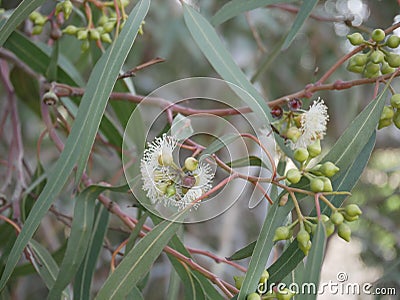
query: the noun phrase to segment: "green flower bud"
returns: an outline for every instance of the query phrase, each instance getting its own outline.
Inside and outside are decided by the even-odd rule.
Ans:
[[[334,176],[340,169],[333,163],[329,161],[322,164],[320,170],[325,176],[330,177]]]
[[[79,28],[73,25],[68,25],[62,32],[70,35],[74,35],[78,32]]]
[[[399,109],[400,107],[400,94],[394,94],[391,98],[390,102],[392,107]]]
[[[317,165],[310,169],[308,171],[316,175],[321,176],[324,174],[321,171],[322,164],[317,164]]]
[[[104,30],[105,33],[109,33],[113,31],[116,23],[115,21],[108,21],[110,22],[106,22],[103,26]]]
[[[357,32],[350,35],[347,35],[347,37],[351,44],[355,46],[360,45],[365,41],[363,37],[360,33]]]
[[[312,246],[312,244],[310,240],[309,240],[306,245],[299,244],[299,249],[303,252],[305,256],[307,256]]]
[[[84,29],[83,30],[79,30],[77,33],[77,39],[80,40],[86,40],[88,37],[88,30]]]
[[[235,282],[235,287],[238,289],[240,289],[244,280],[244,276],[233,276],[233,278]]]
[[[87,51],[90,47],[90,42],[88,40],[84,40],[82,44],[81,45],[81,51],[83,52]]]
[[[355,221],[359,219],[359,216],[350,216],[346,213],[343,213],[344,218],[347,222],[351,222]]]
[[[95,29],[91,29],[89,32],[90,39],[94,40],[96,41],[100,39],[100,33]]]
[[[312,178],[310,181],[310,185],[311,191],[315,192],[316,193],[323,192],[324,190],[324,183],[322,179],[318,178]]]
[[[347,70],[354,73],[362,73],[364,70],[364,66],[358,66],[354,64],[349,63],[347,66]]]
[[[384,61],[384,57],[385,57],[383,52],[379,50],[375,50],[377,51],[373,51],[370,57],[370,62],[371,60],[374,64],[378,64]]]
[[[305,222],[305,228],[307,232],[311,234],[315,234],[317,226],[316,224],[312,223]]]
[[[366,65],[365,70],[365,72],[371,73],[371,74],[379,72],[380,68],[380,65],[379,64],[375,64],[375,63],[370,62]]]
[[[322,222],[328,222],[330,220],[328,216],[324,214],[321,214],[320,218]]]
[[[335,229],[335,225],[329,220],[330,221],[325,222],[325,229],[326,235],[327,237],[333,234],[333,233]]]
[[[344,219],[343,215],[340,212],[336,211],[332,213],[330,218],[331,222],[335,225],[339,225],[343,223]]]
[[[322,177],[321,179],[322,179],[324,183],[324,187],[323,191],[326,192],[331,192],[333,191],[333,187],[332,186],[331,181],[330,179],[326,177]]]
[[[286,176],[287,180],[291,183],[295,184],[299,182],[302,176],[301,172],[299,170],[295,169],[291,169],[287,171]]]
[[[394,115],[394,112],[393,107],[389,106],[384,106],[382,113],[380,117],[381,121],[383,119],[392,119]]]
[[[364,75],[367,78],[374,78],[378,77],[382,75],[380,71],[374,73],[368,72],[364,72],[363,76]]]
[[[386,44],[387,46],[391,48],[397,48],[399,46],[400,42],[400,37],[399,37],[395,35],[392,35],[387,39]]]
[[[71,14],[73,9],[73,5],[72,5],[71,1],[67,0],[63,2],[63,7],[64,15],[65,19],[68,19],[70,15]]]
[[[391,67],[396,68],[400,66],[400,55],[392,53],[389,53],[385,55],[385,59],[389,65]]]
[[[393,118],[393,122],[398,129],[400,129],[400,110],[397,110],[397,111],[394,116]]]
[[[384,62],[383,61],[381,68],[382,75],[383,74],[389,74],[394,72],[395,70],[395,68],[390,67],[388,63]]]
[[[349,226],[345,223],[343,223],[338,226],[338,235],[343,239],[348,242],[350,241],[351,235],[351,230]]]
[[[376,42],[380,42],[384,40],[385,38],[385,32],[381,29],[375,29],[371,34],[371,38]]]
[[[286,226],[281,226],[276,229],[273,240],[274,242],[277,241],[289,239],[292,235],[291,230]]]
[[[37,35],[41,34],[43,30],[43,26],[41,25],[37,25],[33,27],[32,30],[32,35]]]
[[[102,42],[108,43],[112,43],[112,40],[109,34],[107,33],[103,33],[102,35],[101,33],[101,38]]]
[[[357,54],[350,59],[353,60],[355,64],[355,65],[359,66],[363,66],[367,63],[368,59],[368,55],[366,54]],[[384,56],[382,56],[382,60],[383,58]],[[381,54],[383,55],[383,53]]]
[[[296,116],[293,118],[294,124],[295,122],[296,127],[300,128],[301,126],[301,124],[302,116],[300,115]]]
[[[346,206],[344,210],[346,213],[347,214],[352,217],[361,215],[363,213],[357,204],[350,204]]]
[[[102,15],[99,19],[98,21],[98,25],[101,26],[102,26],[107,22],[108,22],[109,19],[108,18],[106,15]]]
[[[47,21],[49,19],[45,18],[47,17],[41,16],[37,18],[34,22],[35,25],[43,26]]]
[[[261,296],[257,293],[252,293],[248,295],[247,294],[246,300],[261,300]]]
[[[301,228],[298,233],[296,238],[299,245],[301,245],[305,248],[307,247],[308,243],[310,240],[310,236],[308,232],[303,228]]]
[[[48,91],[43,95],[42,100],[45,104],[51,106],[57,104],[59,100],[58,96],[53,92],[52,91]]]
[[[269,278],[269,274],[267,270],[264,270],[260,278],[259,283],[265,284]]]
[[[184,165],[185,167],[188,171],[192,171],[196,170],[199,164],[198,160],[193,157],[190,157],[186,158]]]
[[[380,129],[390,126],[392,123],[392,119],[381,119],[380,121],[379,119],[378,128],[379,129]]]
[[[322,149],[320,144],[320,140],[318,139],[311,144],[307,146],[307,149],[310,156],[312,158],[316,157],[321,153]]]
[[[307,149],[303,148],[299,148],[294,151],[294,159],[301,163],[307,160],[309,156]]]
[[[281,291],[277,291],[276,296],[277,299],[280,300],[290,300],[295,295],[290,289],[286,288]]]
[[[176,189],[174,184],[170,185],[167,187],[165,195],[169,198],[170,197],[174,196],[176,193]]]
[[[63,2],[58,2],[55,9],[55,14],[57,15],[61,12],[63,11]]]
[[[300,130],[296,127],[293,126],[289,128],[286,133],[287,138],[291,140],[291,141],[295,143],[302,134]]]
[[[41,17],[44,17],[37,11],[33,11],[29,16],[29,20],[32,20],[30,21],[35,22],[35,20]]]

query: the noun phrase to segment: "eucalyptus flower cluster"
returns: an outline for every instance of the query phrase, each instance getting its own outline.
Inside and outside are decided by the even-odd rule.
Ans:
[[[164,134],[162,137],[157,137],[153,142],[149,143],[148,147],[144,152],[141,162],[141,172],[143,184],[143,190],[146,192],[151,204],[161,204],[165,206],[175,207],[181,210],[191,205],[195,208],[200,204],[196,200],[212,188],[213,173],[210,165],[199,161],[193,157],[187,157],[182,168],[178,166],[173,157],[173,152],[177,145],[177,141],[175,137]]]
[[[362,74],[364,77],[371,78],[377,77],[383,74],[389,74],[394,72],[396,68],[400,67],[400,55],[394,53],[389,49],[396,49],[400,44],[400,37],[393,35],[386,37],[385,32],[381,29],[374,29],[371,33],[369,41],[365,40],[361,33],[356,32],[347,36],[348,39],[353,46],[365,45],[366,47],[364,52],[355,55],[350,58],[347,67],[349,71]]]
[[[400,129],[400,94],[393,94],[390,100],[390,105],[384,107],[382,113],[380,117],[378,128],[379,129],[389,126],[393,123],[396,127]]]

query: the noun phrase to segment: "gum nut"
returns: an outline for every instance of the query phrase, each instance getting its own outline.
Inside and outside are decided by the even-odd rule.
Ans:
[[[41,34],[43,30],[43,26],[39,25],[37,25],[33,27],[32,32],[33,35],[37,35]]]
[[[289,182],[293,184],[295,184],[299,182],[302,176],[301,172],[299,170],[295,169],[291,169],[287,171],[286,177]]]
[[[100,34],[97,30],[93,29],[89,31],[90,39],[95,40],[96,40],[96,41],[100,39]]]
[[[74,35],[78,32],[79,28],[73,25],[68,25],[62,32],[70,35]]]
[[[269,278],[269,274],[267,270],[264,270],[260,278],[259,283],[264,283],[262,284],[266,283],[266,282]]]
[[[343,213],[344,218],[347,222],[351,222],[355,221],[359,219],[359,216],[350,216],[346,213]]]
[[[389,74],[394,72],[395,70],[395,68],[390,67],[388,63],[384,62],[382,64],[381,70],[382,74]]]
[[[390,102],[392,107],[399,109],[400,107],[400,94],[394,94],[391,98]]]
[[[301,135],[302,134],[300,130],[297,127],[293,126],[289,128],[286,133],[287,138],[291,140],[291,141],[295,143]]]
[[[102,43],[103,42],[108,43],[112,43],[112,41],[111,36],[107,33],[103,33],[101,36]]]
[[[322,164],[320,170],[325,176],[330,177],[334,176],[340,169],[333,163],[329,161]]]
[[[257,293],[252,293],[248,295],[247,294],[246,300],[261,300],[261,296]]]
[[[48,91],[43,95],[42,100],[46,105],[52,106],[58,103],[59,99],[57,95],[53,92],[52,91]]]
[[[347,69],[349,71],[355,73],[362,73],[364,70],[364,66],[358,66],[353,64],[352,66],[352,64],[348,64]]]
[[[392,119],[381,119],[380,121],[379,119],[378,128],[379,129],[380,129],[390,126],[392,123]],[[396,125],[396,124],[395,122],[396,127],[400,128]]]
[[[329,217],[327,215],[323,214],[321,214],[320,218],[322,222],[326,222],[329,221]]]
[[[303,148],[299,148],[294,151],[294,159],[300,162],[303,162],[307,160],[309,156],[307,149]]]
[[[108,33],[112,32],[115,26],[115,22],[113,21],[111,22],[107,22],[103,25],[104,31],[104,32]]]
[[[318,139],[311,144],[307,146],[307,149],[310,156],[311,157],[313,158],[317,156],[321,153],[322,149],[320,144],[320,140]]]
[[[380,66],[379,64],[375,64],[375,63],[370,62],[366,65],[365,70],[365,71],[372,74],[378,72],[380,70]]]
[[[352,57],[352,58],[354,62],[357,66],[363,66],[367,63],[368,57],[368,55],[366,54],[356,54],[356,55]]]
[[[398,129],[400,129],[400,110],[398,110],[395,114],[393,118],[393,122]]]
[[[364,38],[363,37],[360,33],[357,32],[350,35],[347,35],[347,37],[351,44],[355,46],[362,44],[364,42]]]
[[[396,68],[400,66],[400,55],[392,53],[390,53],[386,55],[385,58],[390,67]]]
[[[310,236],[308,232],[304,229],[301,229],[298,233],[296,238],[299,244],[303,246],[304,247],[306,247],[308,243],[309,240],[310,242]]]
[[[327,237],[333,234],[333,233],[335,229],[335,225],[329,220],[330,221],[325,222],[325,229],[326,235]]]
[[[290,238],[290,229],[286,226],[279,226],[275,231],[274,237],[273,239],[274,243],[276,241],[285,240],[289,238]]]
[[[238,289],[240,289],[244,280],[244,276],[233,276],[233,278],[235,282],[235,287]]]
[[[311,191],[316,192],[314,193],[322,192],[324,189],[324,183],[322,179],[317,178],[313,178],[312,180],[311,178],[310,185]]]
[[[387,46],[391,48],[397,48],[399,46],[400,42],[400,37],[399,37],[395,35],[392,35],[387,39],[386,44]]]
[[[389,119],[393,118],[394,114],[394,110],[393,109],[391,106],[384,106],[383,110],[381,114],[380,119]]]
[[[362,213],[361,209],[359,207],[357,204],[350,204],[346,206],[345,209],[346,214],[347,214],[352,217],[361,215]]]
[[[346,241],[349,242],[351,237],[351,230],[349,226],[345,223],[343,223],[338,226],[338,233],[339,237],[340,237]]]
[[[330,179],[325,177],[322,178],[322,179],[324,183],[324,190],[322,191],[327,192],[332,192],[333,190],[332,184]]]
[[[29,16],[29,20],[30,20],[34,22],[37,18],[42,17],[42,16],[39,12],[35,11],[33,11]]]
[[[384,60],[384,55],[382,51],[378,50],[375,51],[374,50],[370,57],[370,59],[373,63],[377,64],[383,62]]]
[[[371,37],[375,42],[379,42],[384,40],[385,38],[385,32],[381,29],[376,29],[371,33]]]
[[[186,157],[185,164],[184,162],[185,167],[188,171],[192,171],[196,170],[199,164],[198,160],[193,157],[188,157],[187,159]]]
[[[85,28],[84,30],[79,30],[77,33],[77,39],[80,40],[86,40],[88,36],[88,32]]]
[[[343,223],[344,219],[343,215],[339,212],[338,211],[334,212],[331,216],[330,219],[334,225],[339,225]]]

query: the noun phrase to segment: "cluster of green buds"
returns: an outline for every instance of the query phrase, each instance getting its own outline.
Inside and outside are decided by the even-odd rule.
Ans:
[[[394,73],[395,68],[400,67],[400,55],[394,53],[388,50],[397,48],[400,44],[400,37],[391,34],[388,38],[382,29],[376,29],[372,31],[370,41],[365,40],[361,34],[362,33],[357,32],[347,36],[348,39],[352,45],[356,46],[365,45],[366,47],[366,51],[355,55],[350,58],[347,67],[348,70],[352,72],[363,74],[364,77],[370,78],[374,78],[384,74]]]
[[[301,114],[303,113],[298,110],[302,107],[302,102],[299,98],[295,98],[290,100],[287,104],[289,109],[285,110],[278,106],[272,108],[271,113],[274,118],[277,119],[272,125],[279,133],[283,138],[291,140],[294,144],[301,135],[300,126],[301,128]]]
[[[62,32],[66,34],[76,36],[77,39],[82,41],[81,48],[82,51],[87,51],[90,45],[90,40],[96,41],[100,40],[103,42],[107,43],[111,43],[112,41],[110,34],[106,31],[105,31],[104,27],[98,27],[89,29],[84,27],[77,27],[73,25],[68,25]]]
[[[349,242],[351,235],[351,230],[347,223],[356,221],[362,213],[361,209],[355,204],[351,204],[342,208],[334,209],[329,217],[323,214],[320,217],[321,221],[324,223],[327,237],[334,233],[336,226],[337,230],[338,236]],[[299,221],[298,219],[289,225],[285,226],[281,226],[276,229],[273,241],[287,240],[293,237],[293,228],[300,222],[299,229],[296,238],[299,248],[302,252],[307,256],[312,246],[311,237],[316,231],[318,221],[318,217],[303,217],[305,218]]]
[[[378,128],[379,129],[389,126],[390,126],[393,122],[396,127],[400,129],[400,94],[394,94],[391,98],[389,106],[385,106],[380,117]]]
[[[286,178],[289,183],[294,184],[298,183],[303,177],[307,178],[310,183],[310,187],[311,191],[316,193],[323,192],[333,192],[332,184],[330,178],[334,176],[340,169],[333,163],[329,161],[315,166],[311,168],[306,168],[311,160],[312,159],[319,156],[322,150],[320,144],[320,140],[316,140],[311,144],[306,147],[308,148],[299,148],[294,151],[294,159],[301,163],[300,169],[294,168],[288,170],[286,174]]]
[[[33,22],[34,25],[32,30],[32,34],[34,35],[38,35],[42,33],[44,25],[46,24],[46,22],[50,21],[50,17],[42,15],[39,11],[34,11],[29,15],[29,19]],[[67,20],[71,14],[73,9],[73,6],[70,0],[66,0],[61,2],[57,3],[55,10],[55,15],[57,16],[62,13],[64,17],[65,20]]]

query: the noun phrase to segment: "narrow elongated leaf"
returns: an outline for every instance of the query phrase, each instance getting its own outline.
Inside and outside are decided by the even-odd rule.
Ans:
[[[289,211],[287,206],[279,207],[279,200],[275,200],[275,203],[270,207],[262,228],[256,243],[245,278],[239,293],[238,298],[239,300],[246,299],[246,296],[256,290],[259,279],[265,269],[269,254],[273,246],[273,238],[276,228],[282,224]],[[277,199],[276,195],[271,199]]]
[[[50,63],[49,64],[46,72],[46,76],[49,81],[57,81],[58,60],[59,58],[59,42],[57,39],[54,44],[52,50]]]
[[[149,215],[146,211],[139,219],[138,222],[135,227],[132,231],[129,237],[128,243],[127,243],[125,248],[126,248],[125,252],[128,253],[134,246],[136,241],[139,236],[139,234]]]
[[[258,117],[261,123],[272,122],[272,117],[268,106],[262,96],[248,80],[240,68],[236,64],[229,53],[224,46],[214,29],[204,17],[187,4],[184,4],[184,16],[185,22],[193,38],[201,50],[213,67],[220,75],[225,80],[239,87],[239,88],[230,87],[252,110]]]
[[[288,34],[282,46],[282,50],[284,50],[288,48],[305,21],[311,13],[311,12],[318,2],[318,0],[306,0],[308,1],[303,1],[303,3]]]
[[[96,187],[89,187],[79,194],[75,201],[74,215],[72,223],[70,236],[68,242],[67,248],[56,280],[48,296],[48,299],[56,299],[60,298],[62,290],[67,286],[78,270],[79,267],[85,256],[89,243],[93,225],[95,206],[95,201],[102,190]]]
[[[294,2],[294,0],[254,0],[245,0],[247,1],[239,0],[234,0],[225,4],[213,17],[211,23],[216,26],[244,12],[268,5],[273,4]]]
[[[144,17],[147,13],[149,6],[149,0],[142,0],[130,14],[121,33],[112,46],[110,46],[95,67],[90,77],[86,93],[82,100],[78,113],[62,153],[49,177],[48,181],[43,191],[37,200],[25,224],[14,245],[12,254],[8,260],[0,281],[0,290],[3,289],[17,263],[22,252],[39,225],[41,220],[51,205],[56,195],[61,191],[77,161],[78,161],[78,174],[77,178],[80,178],[86,163],[89,154],[110,93],[122,64],[132,45]]]
[[[239,138],[241,137],[236,134],[227,134],[225,135],[224,135],[213,142],[203,151],[202,152],[203,155],[207,155],[212,154],[216,152],[225,147]]]
[[[319,284],[320,276],[321,269],[325,251],[326,241],[325,227],[323,223],[319,222],[317,226],[316,234],[312,237],[312,247],[308,256],[307,261],[305,267],[304,273],[308,275],[303,278],[307,284],[313,283],[315,287],[315,291],[311,291],[314,293],[301,294],[298,298],[300,300],[314,300],[317,298],[318,292],[317,294]]]
[[[130,291],[149,270],[153,263],[160,254],[165,246],[176,232],[181,225],[179,222],[173,222],[166,220],[155,226],[146,236],[139,241],[131,251],[127,254],[112,274],[108,278],[98,293],[96,299],[100,300],[119,299],[123,299]],[[177,218],[181,219],[183,214],[180,214]]]
[[[14,11],[10,17],[0,28],[0,48],[10,35],[16,28],[19,24],[23,22],[29,15],[33,11],[45,2],[45,0],[23,0]]]
[[[102,204],[98,203],[96,209],[96,218],[93,225],[92,235],[89,242],[88,250],[82,263],[81,264],[78,272],[74,282],[74,299],[90,299],[90,293],[92,278],[94,274],[98,257],[102,248],[108,225],[110,214],[108,210]]]
[[[179,298],[179,294],[180,282],[178,272],[177,274],[176,270],[172,269],[170,273],[169,280],[168,293],[166,299],[169,300],[174,300]]]
[[[234,168],[236,168],[248,166],[257,166],[265,168],[268,168],[259,157],[255,156],[251,156],[243,158],[242,158],[226,163],[229,167]]]
[[[226,259],[231,260],[239,260],[244,259],[250,257],[253,253],[256,243],[256,241],[250,243],[249,244],[237,251],[229,257]]]

